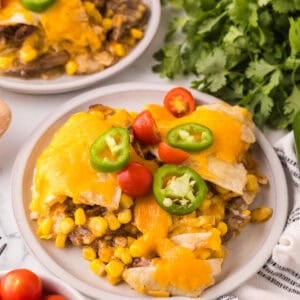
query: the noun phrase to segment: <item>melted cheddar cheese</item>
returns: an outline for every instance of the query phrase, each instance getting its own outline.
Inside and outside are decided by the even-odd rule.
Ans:
[[[66,197],[71,197],[75,203],[80,203],[83,197],[100,198],[102,205],[109,207],[119,186],[116,177],[115,173],[101,174],[91,167],[89,153],[89,147],[95,140],[102,133],[113,126],[121,126],[125,127],[130,121],[130,115],[123,110],[119,110],[111,118],[104,120],[101,112],[83,112],[72,115],[68,121],[56,132],[50,144],[40,156],[37,161],[34,177],[33,194],[33,198],[29,209],[42,215],[46,215],[50,206],[56,202],[60,202],[64,201]]]
[[[0,8],[0,25],[6,25],[23,24],[36,25],[38,20],[37,15],[26,9],[22,6],[19,0],[2,0],[2,8]]]
[[[85,48],[89,48],[92,50],[96,50],[100,48],[101,44],[100,38],[92,29],[88,21],[88,17],[85,11],[81,0],[57,0],[56,3],[43,13],[40,16],[40,20],[46,35],[47,42],[50,44],[57,44],[61,47],[65,48],[68,52],[80,52]],[[63,41],[66,44],[62,44]],[[69,47],[71,43],[72,47]]]

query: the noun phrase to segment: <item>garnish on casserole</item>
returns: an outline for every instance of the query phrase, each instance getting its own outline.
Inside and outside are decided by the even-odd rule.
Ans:
[[[101,71],[114,64],[129,53],[132,49],[143,37],[149,14],[149,8],[140,0],[109,0],[105,1],[99,0],[35,0],[3,0],[0,9],[0,74],[14,76],[30,78],[34,77],[47,78],[65,73],[69,75],[80,74],[89,74]]]
[[[31,215],[37,222],[37,236],[42,239],[55,241],[55,246],[61,248],[75,246],[82,248],[82,257],[89,261],[91,271],[100,276],[104,276],[113,285],[123,280],[136,290],[153,296],[167,296],[174,295],[199,296],[205,288],[214,284],[216,276],[220,273],[223,260],[226,256],[226,242],[236,235],[247,223],[265,221],[273,214],[270,207],[257,207],[251,211],[249,207],[262,185],[267,184],[267,179],[258,171],[258,167],[251,155],[251,146],[255,143],[254,126],[250,113],[245,109],[220,102],[207,105],[193,106],[193,110],[180,110],[180,117],[166,106],[150,104],[140,113],[130,113],[123,109],[114,109],[100,105],[93,105],[88,112],[74,113],[56,133],[47,147],[37,159],[34,177],[30,207]],[[176,107],[184,107],[180,94],[176,99]]]

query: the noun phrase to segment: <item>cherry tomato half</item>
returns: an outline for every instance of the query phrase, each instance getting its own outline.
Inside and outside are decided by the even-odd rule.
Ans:
[[[36,274],[29,270],[25,269],[16,269],[9,272],[2,277],[1,282],[1,300],[40,300],[42,292],[42,283],[40,278]]]
[[[134,135],[137,139],[143,143],[152,145],[156,144],[160,141],[160,137],[155,120],[154,121],[153,117],[149,111],[145,110],[138,114],[136,118],[134,120],[132,124],[132,127]]]
[[[60,295],[54,294],[50,295],[48,295],[43,297],[42,300],[66,300],[66,298]]]
[[[189,153],[186,152],[180,149],[175,148],[171,146],[164,142],[161,142],[158,147],[158,155],[161,160],[165,163],[172,164],[179,164],[183,162],[189,157]]]
[[[177,87],[172,89],[165,95],[164,102],[164,106],[176,117],[182,117],[189,114],[195,110],[195,102],[194,98],[190,92],[186,89],[182,87]]]
[[[117,174],[118,181],[123,192],[130,196],[135,197],[143,196],[147,194],[150,190],[152,185],[152,174],[149,169],[141,164],[133,162],[128,164],[124,169]]]

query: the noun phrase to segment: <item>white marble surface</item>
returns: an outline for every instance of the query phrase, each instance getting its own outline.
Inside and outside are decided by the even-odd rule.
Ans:
[[[0,269],[7,269],[19,267],[27,267],[39,272],[47,272],[46,268],[40,265],[38,261],[32,256],[27,251],[18,232],[14,219],[11,206],[11,188],[10,179],[13,166],[15,159],[23,144],[34,129],[38,126],[39,122],[45,118],[61,104],[67,101],[74,96],[91,89],[109,84],[130,81],[137,81],[154,83],[168,81],[162,79],[156,74],[152,73],[151,68],[155,62],[152,58],[153,53],[163,45],[163,39],[169,15],[166,11],[163,11],[162,19],[160,29],[153,42],[141,58],[136,61],[135,64],[125,70],[113,78],[97,84],[84,90],[57,95],[36,96],[18,94],[10,92],[4,90],[0,90],[0,98],[6,101],[12,109],[12,122],[9,129],[0,141],[0,238],[0,248],[3,242],[7,242],[8,246],[0,257]],[[278,131],[266,130],[265,133],[272,144],[284,133]],[[173,81],[172,83],[188,86],[189,81],[186,77],[182,79]]]

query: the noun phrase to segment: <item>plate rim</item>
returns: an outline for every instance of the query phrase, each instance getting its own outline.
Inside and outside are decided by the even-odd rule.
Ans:
[[[61,78],[71,78],[64,74],[54,79],[55,81],[39,79],[34,79],[40,81],[32,84],[29,79],[24,79],[16,77],[4,76],[0,76],[0,87],[9,91],[25,93],[26,94],[33,94],[48,95],[69,92],[79,90],[99,82],[103,81],[124,70],[135,62],[139,58],[140,58],[149,46],[157,33],[159,27],[161,16],[161,7],[160,0],[150,0],[150,5],[151,15],[143,39],[132,49],[130,53],[115,64],[99,72],[92,74],[80,75],[73,77],[79,79],[66,82],[57,82]]]
[[[22,183],[27,160],[30,156],[34,147],[43,133],[57,120],[69,111],[89,101],[106,95],[123,92],[130,92],[148,90],[164,92],[178,85],[164,84],[153,84],[138,82],[128,82],[130,83],[113,84],[88,91],[78,95],[70,99],[59,107],[41,122],[32,133],[18,152],[12,172],[12,200],[13,212],[20,234],[28,249],[35,257],[39,261],[60,278],[66,280],[71,286],[76,288],[84,294],[93,297],[91,290],[98,293],[100,289],[91,287],[86,283],[84,283],[60,267],[56,261],[49,257],[29,227],[29,223],[23,224],[22,216],[26,208],[18,203],[18,199],[23,199],[22,195],[23,187]],[[235,289],[251,277],[266,263],[284,228],[287,217],[288,209],[288,191],[286,178],[280,161],[273,147],[259,129],[255,128],[257,142],[262,149],[264,155],[268,150],[268,159],[275,183],[274,191],[277,201],[273,212],[273,216],[276,220],[276,230],[271,228],[269,235],[265,238],[262,248],[258,250],[259,257],[255,256],[251,260],[236,271],[233,277],[225,278],[216,285],[226,294]],[[189,89],[198,100],[204,99],[205,104],[221,100],[210,95]],[[132,300],[133,297],[114,294],[101,290],[101,295],[107,299],[115,300],[119,299]],[[208,288],[200,299],[212,299],[217,296]],[[181,296],[177,296],[173,299],[182,300],[190,299],[187,297]],[[34,237],[35,242],[34,246],[29,243],[30,237]],[[51,268],[46,262],[50,260],[52,263]],[[238,280],[242,274],[243,279],[242,282]],[[82,289],[82,285],[87,286]]]

